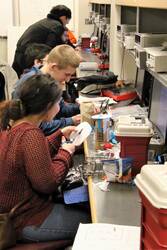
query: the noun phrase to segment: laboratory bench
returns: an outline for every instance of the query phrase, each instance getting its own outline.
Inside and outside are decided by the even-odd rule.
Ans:
[[[88,176],[88,184],[89,196],[91,212],[92,222],[95,223],[108,223],[124,225],[140,226],[141,207],[141,203],[137,188],[134,184],[130,184],[110,183],[108,187],[109,187],[109,191],[102,191],[98,186],[98,182],[100,182],[103,180],[99,177],[101,176],[97,173]],[[84,142],[84,146],[85,158],[86,160],[90,157],[93,164],[93,151],[94,143],[89,136],[88,139]]]
[[[135,185],[128,184],[112,183],[109,186],[110,191],[106,192],[102,191],[97,185],[98,181],[103,181],[95,175],[90,175],[92,176],[88,176],[88,181],[89,199],[91,212],[92,222],[95,223],[110,223],[115,224],[136,226],[140,226],[141,204],[140,198],[137,189]],[[84,143],[84,155],[85,159],[81,157],[79,161],[82,165],[89,157],[93,161],[95,160],[94,155],[95,152],[94,147],[94,142],[90,135]],[[95,62],[99,63],[100,59],[94,54],[82,50],[79,52],[84,61]],[[77,77],[81,77],[96,74],[102,74],[101,72],[93,71],[81,71],[78,67],[77,72]]]

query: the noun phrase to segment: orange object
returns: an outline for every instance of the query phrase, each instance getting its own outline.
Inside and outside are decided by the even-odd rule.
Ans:
[[[100,53],[101,52],[100,48],[91,48],[91,53]]]
[[[103,147],[104,151],[106,149],[110,149],[114,146],[110,143],[108,142],[104,144]]]
[[[76,44],[77,43],[77,39],[76,38],[72,32],[73,31],[68,30],[67,33],[67,35],[69,39],[72,44]]]
[[[102,96],[106,96],[112,98],[116,101],[122,101],[131,99],[135,99],[137,96],[136,90],[132,87],[126,87],[122,88],[118,88],[114,90],[110,89],[103,89],[102,92]]]

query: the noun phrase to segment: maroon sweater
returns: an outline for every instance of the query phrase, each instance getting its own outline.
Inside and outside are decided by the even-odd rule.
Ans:
[[[40,225],[48,215],[52,209],[53,205],[49,198],[50,194],[54,192],[56,188],[64,179],[72,163],[72,159],[70,153],[60,147],[62,134],[60,130],[46,138],[40,129],[28,123],[25,122],[12,128],[8,131],[4,131],[0,133],[0,213],[8,212],[18,203],[26,198],[30,197],[30,201],[25,204],[24,206],[17,210],[15,218],[15,226],[18,232],[27,225]]]

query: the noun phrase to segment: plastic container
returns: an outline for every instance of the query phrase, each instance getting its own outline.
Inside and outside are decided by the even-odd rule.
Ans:
[[[142,241],[140,247],[141,250],[166,250],[166,246],[160,245],[160,244],[156,242],[156,240],[147,227],[143,226],[142,231]]]
[[[89,123],[93,128],[94,125],[94,120],[92,118],[93,113],[94,115],[94,110],[95,108],[94,103],[90,102],[81,102],[80,104],[81,120],[82,122],[86,122],[85,121]]]
[[[119,116],[117,122],[116,121],[115,132],[116,138],[120,143],[121,144],[120,155],[121,158],[132,157],[133,159],[132,176],[134,176],[138,173],[140,172],[142,166],[146,164],[147,163],[148,155],[148,149],[149,143],[153,133],[152,126],[148,119],[144,117],[124,116]]]
[[[92,118],[94,120],[95,128],[95,150],[103,150],[104,146],[104,142],[105,143],[109,141],[109,134],[110,118],[111,118],[110,114],[96,114],[98,115],[93,115]]]
[[[122,101],[131,99],[135,99],[137,97],[137,93],[135,89],[131,87],[123,87],[125,88],[121,88],[118,90],[119,89],[111,90],[106,89],[102,90],[102,96],[106,96],[112,98],[114,99],[112,100],[118,101]],[[101,68],[103,67],[102,65]]]
[[[90,37],[82,37],[81,40],[81,48],[83,49],[90,48]]]
[[[142,226],[141,235],[141,250],[146,249],[152,250],[156,250],[167,249],[167,184],[166,186],[167,180],[167,165],[146,165],[142,167],[141,173],[136,176],[135,182],[138,188],[142,203],[142,207],[141,228]]]

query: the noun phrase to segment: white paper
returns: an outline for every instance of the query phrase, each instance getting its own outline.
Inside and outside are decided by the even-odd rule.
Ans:
[[[131,226],[117,225],[111,224],[96,223],[92,224],[80,224],[78,229],[72,249],[73,250],[126,250],[139,250],[140,246],[140,227]]]
[[[88,122],[84,122],[80,123],[76,128],[76,131],[72,132],[70,136],[70,141],[72,141],[75,146],[77,146],[81,145],[90,134],[92,130],[92,128]]]
[[[117,102],[115,101],[111,98],[105,97],[99,97],[101,96],[97,97],[91,97],[81,96],[81,94],[77,100],[79,103],[86,102],[91,102],[95,103],[104,101],[109,99],[109,101],[110,99],[109,104],[113,104]]]
[[[148,115],[145,108],[141,107],[138,105],[131,105],[129,106],[119,107],[112,110],[111,113],[112,119],[116,120],[119,116],[124,115],[131,115],[140,116],[138,117],[142,116],[147,117]]]

